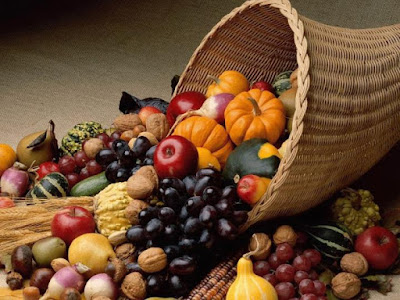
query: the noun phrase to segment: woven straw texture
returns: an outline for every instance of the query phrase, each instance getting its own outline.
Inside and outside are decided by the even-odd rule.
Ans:
[[[210,81],[206,79],[208,74],[217,76],[226,70],[232,69],[242,72],[250,81],[264,79],[270,83],[279,72],[299,68],[296,107],[292,131],[287,144],[286,155],[262,200],[252,210],[245,228],[261,220],[297,214],[317,205],[341,188],[347,186],[366,172],[400,140],[400,24],[382,28],[358,30],[339,28],[325,25],[300,16],[287,0],[252,1],[246,2],[224,17],[206,36],[194,53],[178,83],[175,94],[191,90],[205,93]]]

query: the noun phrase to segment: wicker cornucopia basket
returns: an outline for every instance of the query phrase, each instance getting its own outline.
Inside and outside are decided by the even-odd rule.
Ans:
[[[252,0],[246,2],[226,16],[208,33],[192,56],[178,83],[175,94],[190,90],[205,92],[208,85],[207,75],[218,75],[225,70],[232,69],[242,72],[250,81],[262,79],[271,82],[278,73],[298,67],[298,86],[293,127],[287,146],[286,155],[265,195],[252,210],[245,228],[261,220],[300,213],[320,203],[341,188],[349,184],[361,176],[383,157],[400,140],[400,24],[374,29],[356,30],[327,26],[300,16],[287,0]]]

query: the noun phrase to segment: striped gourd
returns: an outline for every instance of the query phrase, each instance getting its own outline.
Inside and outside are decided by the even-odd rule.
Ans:
[[[293,71],[286,71],[277,75],[274,80],[272,84],[276,94],[279,96],[284,92],[287,90],[289,90],[291,87],[290,76],[292,72]]]
[[[345,254],[351,252],[353,248],[353,241],[351,236],[348,230],[345,226],[339,225],[335,223],[324,223],[326,224],[321,224],[309,226],[305,227],[305,230],[309,236],[311,244],[324,256],[329,259],[338,260],[342,258]]]
[[[63,197],[67,196],[68,190],[68,181],[64,175],[58,172],[54,172],[47,175],[40,180],[34,187],[31,192],[32,199],[45,198],[49,199],[54,198]]]

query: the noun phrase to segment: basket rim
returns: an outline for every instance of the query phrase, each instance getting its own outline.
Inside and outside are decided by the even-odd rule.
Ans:
[[[203,39],[200,44],[193,53],[186,67],[182,73],[172,96],[173,98],[182,85],[185,77],[192,68],[198,55],[207,45],[217,31],[237,15],[255,6],[269,6],[279,10],[283,17],[287,18],[289,27],[293,33],[294,41],[296,49],[296,59],[298,67],[298,86],[295,101],[295,112],[293,118],[292,130],[286,144],[286,155],[282,159],[276,174],[273,178],[266,192],[253,208],[249,214],[249,220],[242,229],[243,231],[259,220],[257,216],[260,212],[260,207],[272,202],[272,195],[278,190],[282,183],[288,175],[290,167],[294,160],[297,153],[298,144],[303,131],[303,121],[307,107],[307,95],[310,85],[310,79],[309,72],[310,62],[307,50],[307,40],[304,33],[304,25],[297,12],[291,5],[290,0],[248,0],[240,6],[235,8],[228,14],[223,17],[209,32]]]

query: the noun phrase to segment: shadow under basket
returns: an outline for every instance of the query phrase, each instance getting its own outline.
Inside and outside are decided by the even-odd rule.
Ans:
[[[271,82],[278,73],[298,68],[298,88],[296,96],[296,110],[293,122],[293,128],[287,143],[286,154],[266,193],[252,210],[244,229],[259,221],[278,217],[298,214],[317,205],[331,196],[336,191],[350,184],[364,174],[386,154],[400,139],[400,24],[380,28],[359,30],[339,28],[318,23],[299,15],[287,0],[269,0],[265,1],[248,1],[224,17],[205,37],[191,58],[178,83],[174,95],[187,91],[205,92],[210,82],[206,75],[219,76],[224,70],[237,70],[244,74],[249,81],[264,80]]]

